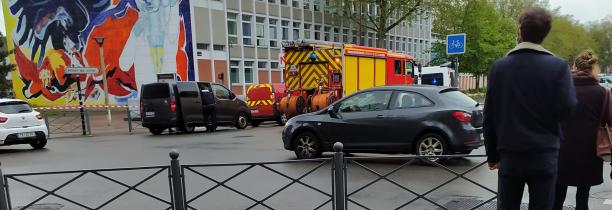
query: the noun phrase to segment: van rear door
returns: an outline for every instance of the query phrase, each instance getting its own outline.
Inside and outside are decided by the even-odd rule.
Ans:
[[[175,110],[176,106],[176,101],[173,100],[173,95],[171,91],[170,84],[166,83],[152,83],[150,84],[146,84],[142,86],[141,97],[141,101],[142,111],[141,115],[143,122],[147,123],[158,124],[162,122],[168,122],[172,120],[175,120],[176,116]]]
[[[193,82],[177,82],[176,85],[178,91],[178,95],[179,101],[178,105],[180,108],[179,114],[180,113],[182,118],[185,123],[198,124],[204,124],[204,119],[202,103],[200,95],[200,90],[197,83]]]

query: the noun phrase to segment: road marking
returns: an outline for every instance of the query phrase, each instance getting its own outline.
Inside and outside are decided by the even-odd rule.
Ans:
[[[612,199],[607,199],[602,203],[605,205],[612,205]]]

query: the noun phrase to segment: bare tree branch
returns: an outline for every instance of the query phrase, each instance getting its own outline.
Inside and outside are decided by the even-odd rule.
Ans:
[[[398,25],[416,12],[420,7],[423,1],[424,0],[418,0],[413,8],[412,6],[411,8],[408,12],[404,13],[404,15],[393,23],[385,28],[385,33],[389,31]]]

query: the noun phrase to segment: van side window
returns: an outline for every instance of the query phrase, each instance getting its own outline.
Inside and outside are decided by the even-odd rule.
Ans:
[[[402,65],[400,64],[403,63],[399,60],[395,60],[394,63],[394,70],[396,75],[402,75],[403,73]]]
[[[230,99],[230,91],[226,88],[222,86],[216,84],[212,84],[212,86],[215,96],[220,99]]]
[[[396,96],[396,98],[395,102],[393,106],[393,109],[400,109],[413,108],[424,107],[433,105],[433,102],[432,102],[424,96],[421,95],[417,93],[407,92],[399,92]]]

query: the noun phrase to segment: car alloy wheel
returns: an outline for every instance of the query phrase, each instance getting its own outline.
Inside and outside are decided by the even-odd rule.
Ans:
[[[241,129],[243,129],[247,127],[249,123],[248,117],[244,113],[240,113],[236,121],[236,128]]]
[[[417,145],[417,149],[416,154],[422,156],[436,156],[443,155],[447,154],[446,147],[446,145],[443,138],[440,136],[436,134],[427,134],[422,137],[419,141]],[[435,162],[439,162],[443,161],[443,158],[428,158],[428,160]]]
[[[307,159],[316,158],[320,157],[321,153],[319,141],[311,133],[303,133],[296,138],[295,152],[298,159]]]
[[[282,113],[280,117],[279,124],[281,125],[285,125],[287,123],[288,119],[288,118],[287,114],[283,113]]]

